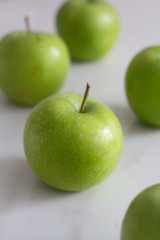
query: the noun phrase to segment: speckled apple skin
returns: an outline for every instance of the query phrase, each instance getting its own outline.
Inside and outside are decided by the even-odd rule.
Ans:
[[[158,184],[150,187],[141,192],[132,202],[128,209],[124,219],[123,221],[121,235],[121,240],[159,240],[160,238],[160,184]]]
[[[30,32],[32,33],[22,32],[14,32],[7,35],[3,38],[0,43],[0,84],[2,89],[7,96],[13,101],[19,104],[26,105],[34,105],[44,98],[56,92],[60,89],[64,82],[67,75],[69,69],[70,59],[67,47],[61,38],[57,36],[52,34],[42,33],[38,33]]]
[[[42,181],[55,188],[68,191],[80,191],[91,187],[99,183],[107,177],[113,170],[117,164],[121,154],[123,139],[121,126],[115,114],[105,105],[88,97],[83,114],[78,112],[79,111],[83,96],[78,94],[70,93],[58,93],[40,102],[32,111],[27,121],[24,132],[24,146],[26,157],[32,169]]]
[[[84,61],[88,61],[95,60],[104,56],[112,48],[116,41],[119,31],[119,19],[116,11],[113,6],[105,1],[99,0],[71,0],[65,2],[61,7],[58,12],[56,20],[57,24],[57,28],[59,33],[65,41],[70,51],[72,57],[77,60]]]

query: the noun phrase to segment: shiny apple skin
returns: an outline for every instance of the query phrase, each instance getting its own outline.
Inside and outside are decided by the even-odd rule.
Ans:
[[[83,113],[79,113],[79,111],[83,96],[78,94],[70,93],[58,93],[40,102],[32,111],[27,121],[24,132],[24,147],[27,159],[32,169],[41,180],[55,188],[67,191],[80,191],[95,186],[106,178],[113,170],[119,161],[122,151],[123,139],[121,126],[115,114],[105,105],[88,97]]]
[[[127,98],[131,107],[136,114],[141,120],[147,124],[152,125],[150,126],[160,127],[160,46],[154,46],[145,49],[139,52],[132,60],[128,67],[126,75],[126,79],[125,83]]]
[[[160,184],[158,184],[150,187],[144,190],[133,200],[128,209],[124,219],[123,221],[121,235],[121,240],[159,240],[160,238]]]
[[[62,86],[67,76],[69,68],[70,63],[70,59],[67,47],[61,38],[55,35],[46,33],[39,33],[33,32],[29,33],[25,32],[14,32],[7,35],[1,40],[0,45],[0,84],[2,89],[7,96],[14,102],[23,105],[34,105],[46,97],[58,91]]]
[[[106,55],[111,49],[114,45],[117,39],[119,31],[119,19],[118,15],[116,11],[112,5],[104,1],[98,0],[78,0],[76,1],[72,0],[64,3],[59,10],[57,16],[56,20],[57,24],[57,28],[59,33],[66,43],[70,51],[72,58],[79,61],[90,61],[98,59]]]

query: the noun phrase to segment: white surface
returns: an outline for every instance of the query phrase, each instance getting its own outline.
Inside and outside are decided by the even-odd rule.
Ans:
[[[160,175],[159,171],[160,165],[160,130],[152,128],[142,125],[129,108],[125,97],[124,86],[124,76],[128,63],[134,54],[142,48],[149,45],[160,44],[160,38],[159,24],[160,20],[160,2],[156,0],[136,0],[132,1],[124,0],[112,0],[118,11],[121,19],[121,33],[118,43],[107,57],[99,61],[86,64],[82,64],[74,63],[71,67],[67,81],[62,91],[72,91],[82,93],[84,92],[86,81],[89,81],[92,87],[90,96],[97,99],[110,106],[115,112],[119,118],[123,128],[124,134],[124,150],[119,165],[109,178],[99,185],[91,189],[82,192],[74,193],[69,193],[57,191],[42,183],[31,171],[25,159],[22,142],[24,125],[31,108],[23,108],[15,105],[8,101],[6,97],[0,91],[0,240],[97,240],[120,240],[120,230],[123,217],[130,202],[136,194],[144,188],[160,181]],[[32,29],[52,32],[52,19],[61,1],[49,0],[26,1],[20,0],[14,0],[6,1],[0,1],[0,38],[8,32],[24,28],[23,23],[23,18],[25,14],[29,15],[32,23]]]

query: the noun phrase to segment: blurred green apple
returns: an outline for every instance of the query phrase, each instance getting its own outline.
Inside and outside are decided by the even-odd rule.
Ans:
[[[155,126],[160,126],[160,46],[151,47],[147,48],[140,52],[134,57],[129,66],[127,71],[126,78],[126,91],[129,103],[132,108],[141,120],[148,124]]]
[[[52,34],[33,32],[14,32],[7,35],[1,40],[0,45],[0,84],[2,89],[7,96],[13,101],[19,104],[26,105],[33,105],[37,103],[44,98],[58,91],[64,82],[68,72],[69,66],[69,56],[67,48],[65,44],[61,38],[57,36]]]
[[[83,96],[79,94],[69,93],[58,93],[42,101],[33,109],[27,121],[24,132],[24,146],[26,157],[32,169],[41,180],[55,188],[68,191],[80,191],[91,187],[99,183],[107,177],[113,170],[117,164],[121,154],[123,138],[120,124],[114,113],[105,105],[95,100],[88,98],[83,110],[81,106]]]
[[[158,184],[148,188],[139,194],[132,202],[127,212],[123,221],[121,235],[121,240],[160,240],[160,184]]]
[[[77,60],[84,61],[94,60],[99,58],[105,55],[112,47],[116,41],[119,30],[119,21],[117,13],[113,7],[108,3],[102,0],[71,0],[64,3],[59,10],[57,17],[57,25],[58,31],[67,44],[69,48],[72,57]]]

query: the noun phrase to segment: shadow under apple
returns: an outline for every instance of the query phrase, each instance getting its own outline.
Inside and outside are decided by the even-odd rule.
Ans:
[[[114,173],[115,174],[124,173],[124,171],[129,171],[130,169],[130,173],[131,175],[133,165],[138,164],[143,158],[143,156],[150,147],[151,149],[154,142],[159,135],[160,129],[155,127],[150,126],[142,122],[132,111],[129,106],[125,105],[111,105],[109,106],[117,116],[122,126],[124,137],[124,144],[121,159]]]
[[[60,198],[69,196],[72,192],[66,192],[54,189],[41,181],[35,175],[30,168],[26,160],[22,157],[23,158],[5,158],[0,159],[0,212],[10,212],[11,210],[24,205],[28,205],[37,204],[43,201],[55,201]]]
[[[0,92],[0,111],[1,109],[6,111],[12,109],[10,108],[17,110],[24,110],[28,109],[26,110],[30,109],[29,110],[33,108],[33,106],[27,106],[18,104],[10,100],[2,91],[1,89]]]
[[[135,136],[136,137],[139,135],[144,134],[148,134],[156,132],[158,130],[159,130],[158,128],[148,125],[140,120],[132,111],[129,106],[125,105],[109,105],[109,106],[114,113],[115,113],[119,120],[121,124],[123,130],[124,136],[131,137]]]

